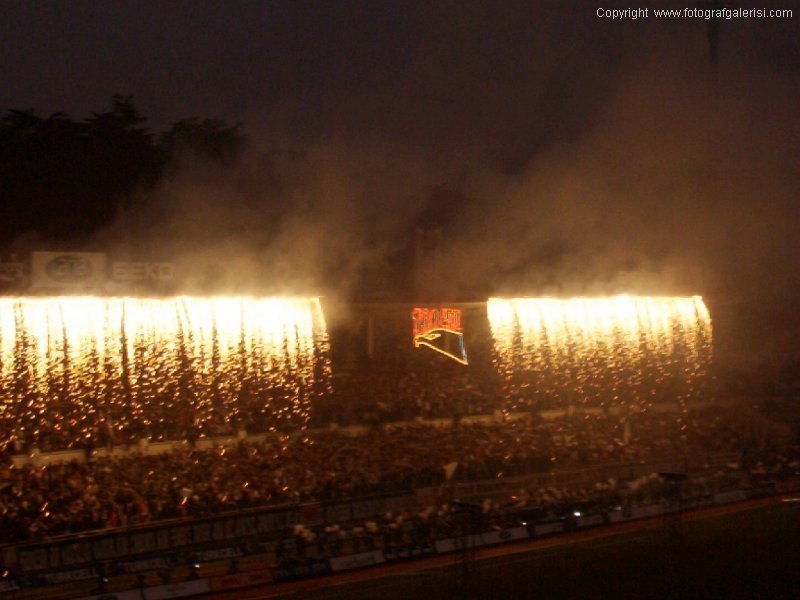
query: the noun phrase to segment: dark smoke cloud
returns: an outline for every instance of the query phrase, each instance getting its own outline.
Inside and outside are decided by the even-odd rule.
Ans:
[[[733,304],[737,328],[753,322],[751,337],[765,337],[798,297],[798,186],[800,67],[796,21],[723,22],[718,73],[711,77],[707,63],[706,21],[598,21],[593,12],[552,3],[509,2],[493,9],[477,2],[414,3],[414,10],[387,8],[381,17],[357,10],[349,21],[335,11],[318,22],[314,41],[268,68],[280,85],[264,106],[248,105],[245,123],[256,147],[235,167],[215,168],[191,163],[112,227],[105,238],[176,259],[186,273],[188,290],[320,293],[349,297],[368,280],[369,288],[395,290],[398,284],[393,258],[411,243],[420,214],[445,210],[440,256],[423,267],[421,298],[455,300],[499,294],[704,294],[720,305]],[[437,207],[435,190],[451,191],[460,201]]]
[[[331,139],[309,143],[299,148],[268,151],[252,147],[237,164],[220,165],[186,158],[178,172],[142,198],[99,237],[98,244],[116,255],[134,255],[175,262],[182,292],[231,293],[330,294],[346,298],[367,272],[380,279],[369,282],[369,288],[392,287],[390,259],[404,244],[406,229],[423,206],[428,191],[444,173],[447,167],[437,168],[420,152],[414,152],[393,143],[363,137],[357,140]]]
[[[594,123],[578,140],[562,143],[533,156],[522,174],[476,173],[470,193],[482,201],[465,214],[445,246],[445,269],[454,290],[486,281],[492,291],[565,294],[628,292],[691,292],[748,297],[797,290],[798,225],[796,204],[799,119],[792,101],[793,83],[759,77],[710,82],[705,76],[693,76],[680,64],[669,65],[649,63],[627,73],[609,95]],[[658,69],[659,78],[643,76]]]

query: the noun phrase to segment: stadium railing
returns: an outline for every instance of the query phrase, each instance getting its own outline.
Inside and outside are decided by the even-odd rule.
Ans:
[[[209,516],[167,520],[115,529],[63,535],[40,541],[0,545],[3,566],[18,568],[27,573],[38,573],[56,569],[71,569],[95,562],[112,561],[117,562],[159,553],[192,551],[251,541],[256,541],[299,524],[311,526],[330,523],[342,524],[369,519],[390,512],[394,513],[421,508],[420,501],[425,496],[411,490],[405,493],[376,495],[339,501],[313,502],[297,505],[265,506]],[[739,459],[737,454],[724,453],[693,460],[673,459],[643,464],[609,464],[574,470],[543,472],[471,483],[456,483],[446,491],[453,497],[486,499],[502,495],[509,496],[522,489],[532,489],[552,486],[569,489],[584,487],[613,478],[620,482],[661,471],[680,472],[710,465],[714,468],[728,465]],[[433,489],[433,494],[427,496],[429,504],[437,497]]]

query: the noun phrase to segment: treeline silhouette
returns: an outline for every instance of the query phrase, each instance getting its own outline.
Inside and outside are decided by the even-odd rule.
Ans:
[[[43,118],[30,110],[8,110],[0,121],[0,244],[8,243],[19,235],[35,231],[46,239],[58,243],[78,244],[111,220],[116,211],[128,208],[138,192],[147,190],[177,167],[178,160],[186,154],[213,161],[231,161],[241,153],[246,141],[239,124],[232,126],[221,120],[189,118],[175,122],[162,132],[153,132],[146,125],[148,119],[138,111],[131,96],[113,95],[110,110],[77,120],[59,111]]]

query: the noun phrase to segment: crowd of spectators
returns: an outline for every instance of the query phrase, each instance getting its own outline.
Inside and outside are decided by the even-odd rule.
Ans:
[[[373,427],[360,435],[348,435],[335,430],[317,430],[267,437],[258,442],[241,441],[237,446],[200,450],[187,443],[161,454],[130,453],[122,456],[94,457],[85,462],[14,467],[7,456],[0,477],[0,527],[4,541],[39,538],[73,532],[129,525],[176,517],[199,516],[257,506],[319,500],[333,500],[443,485],[447,478],[445,465],[455,465],[453,481],[474,481],[613,463],[646,463],[670,457],[728,452],[764,451],[766,440],[758,441],[732,411],[713,410],[693,411],[676,418],[674,413],[643,413],[623,417],[579,412],[553,419],[533,418],[512,422],[490,422],[434,427],[411,423]]]
[[[295,525],[291,538],[283,535],[277,542],[276,559],[290,563],[313,556],[334,557],[350,551],[412,547],[420,548],[440,540],[457,537],[465,533],[503,530],[528,524],[561,521],[568,527],[574,526],[575,517],[599,515],[616,510],[623,510],[670,500],[675,494],[675,484],[653,472],[624,483],[611,479],[584,487],[546,486],[520,490],[510,498],[500,500],[487,498],[478,502],[450,502],[424,507],[417,511],[388,512],[362,522],[324,524],[315,526]],[[737,488],[743,484],[758,484],[759,480],[743,481],[730,472],[716,471],[692,478],[681,484],[681,497],[687,500]],[[777,457],[770,466],[771,482],[781,478],[780,470],[785,469],[789,461],[786,457]]]
[[[0,543],[189,516],[200,516],[248,507],[317,500],[333,500],[442,485],[447,478],[444,465],[456,465],[453,480],[474,481],[613,463],[646,463],[665,458],[728,452],[753,461],[787,432],[758,414],[718,408],[688,410],[674,402],[673,411],[645,410],[641,403],[627,401],[613,385],[608,386],[609,401],[588,405],[571,397],[554,404],[535,400],[542,395],[520,378],[511,394],[491,361],[486,340],[484,352],[467,367],[424,349],[413,350],[407,342],[379,349],[379,358],[340,357],[329,380],[319,377],[312,389],[301,389],[307,383],[291,377],[267,390],[243,387],[236,408],[221,406],[202,422],[195,421],[191,404],[154,400],[147,405],[115,406],[105,410],[91,403],[83,403],[94,424],[88,428],[80,415],[56,398],[34,413],[38,419],[25,424],[4,416],[0,435]],[[87,461],[53,465],[12,467],[11,456],[30,452],[34,447],[43,452],[68,448],[86,450]],[[237,446],[199,450],[196,441],[217,436],[235,436],[243,431],[266,435],[261,442],[243,441]],[[185,441],[168,453],[150,454],[137,451],[139,439]],[[306,423],[280,418],[299,395],[312,400]],[[123,445],[134,449],[123,455],[99,456],[92,450]],[[527,412],[524,419],[512,421],[501,417],[511,404]],[[364,425],[366,432],[352,437],[332,426]],[[418,419],[449,420],[449,427],[424,426]],[[488,417],[479,423],[463,418],[477,415]],[[554,407],[561,415],[543,415]]]

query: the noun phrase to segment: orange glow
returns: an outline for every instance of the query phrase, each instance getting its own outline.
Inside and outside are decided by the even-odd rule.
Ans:
[[[413,330],[415,338],[428,333],[433,330],[444,330],[458,333],[462,331],[462,312],[460,309],[444,308],[414,308],[412,312]]]
[[[86,432],[107,422],[123,433],[135,423],[147,428],[156,417],[159,423],[168,422],[183,407],[199,426],[209,420],[234,423],[242,402],[264,402],[263,410],[303,427],[308,421],[312,391],[330,380],[327,330],[320,302],[317,298],[181,297],[163,299],[82,297],[0,298],[0,419],[6,428],[35,429],[42,420]]]
[[[711,358],[711,318],[701,297],[650,297],[616,296],[605,298],[579,298],[567,299],[537,298],[489,299],[487,309],[494,342],[495,362],[510,396],[526,395],[566,404],[593,403],[630,403],[648,407],[659,394],[671,393],[681,404],[699,395]]]

